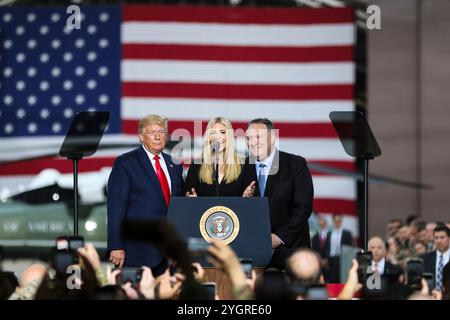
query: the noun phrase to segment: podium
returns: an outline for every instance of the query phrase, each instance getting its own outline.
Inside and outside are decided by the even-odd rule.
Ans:
[[[239,197],[171,197],[167,218],[170,223],[174,225],[182,238],[186,241],[190,238],[202,238],[208,241],[218,237],[229,244],[239,258],[251,258],[253,262],[253,267],[258,274],[268,264],[272,256],[271,233],[269,209],[267,198],[257,197],[248,198]],[[223,272],[212,267],[204,260],[199,261],[205,269],[205,280],[216,282],[220,299],[231,299],[231,285]]]

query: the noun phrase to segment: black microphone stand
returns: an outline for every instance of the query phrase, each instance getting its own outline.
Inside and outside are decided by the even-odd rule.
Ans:
[[[215,153],[215,173],[216,191],[216,196],[219,196],[219,159],[218,148],[216,148]]]

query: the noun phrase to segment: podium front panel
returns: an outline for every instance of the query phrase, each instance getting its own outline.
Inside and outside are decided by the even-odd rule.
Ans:
[[[233,249],[240,258],[251,258],[253,261],[253,267],[265,267],[270,260],[272,255],[271,238],[271,232],[269,210],[267,198],[257,197],[247,198],[239,197],[171,197],[168,213],[168,219],[177,229],[182,238],[186,240],[191,237],[198,238],[203,238],[201,228],[201,220],[204,224],[205,217],[205,213],[212,208],[219,206],[230,209],[237,216],[239,223],[239,230],[235,238],[230,244]]]

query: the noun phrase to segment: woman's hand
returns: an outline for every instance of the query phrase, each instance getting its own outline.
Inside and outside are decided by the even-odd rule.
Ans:
[[[247,187],[244,192],[242,196],[245,197],[252,197],[254,195],[255,189],[256,181],[252,181]]]
[[[189,197],[197,197],[197,194],[195,189],[193,188],[191,188],[191,191],[186,192],[186,196]]]

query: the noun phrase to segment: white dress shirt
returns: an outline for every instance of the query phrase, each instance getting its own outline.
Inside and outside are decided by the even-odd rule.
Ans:
[[[167,179],[169,185],[170,193],[172,193],[171,186],[171,180],[169,172],[163,155],[160,152],[159,156],[160,160],[159,161],[162,169]],[[147,154],[155,171],[156,174],[156,169],[155,165],[156,161],[154,158],[156,156],[149,151],[147,149],[143,144],[142,146],[143,148]]]
[[[442,253],[437,250],[436,251],[436,257],[435,274],[435,283],[437,283],[437,279],[439,264],[439,262],[441,254]],[[449,262],[450,254],[450,248],[445,252],[443,254],[443,265],[445,268],[445,265]]]
[[[376,265],[377,264],[378,269],[378,273],[379,271],[380,275],[383,275],[385,270],[385,258],[383,258],[377,263],[373,260],[372,261],[372,269],[374,273],[377,270]]]
[[[334,257],[335,256],[340,256],[341,250],[341,240],[342,236],[343,228],[338,228],[340,229],[333,229],[331,233],[330,246],[330,256]]]

